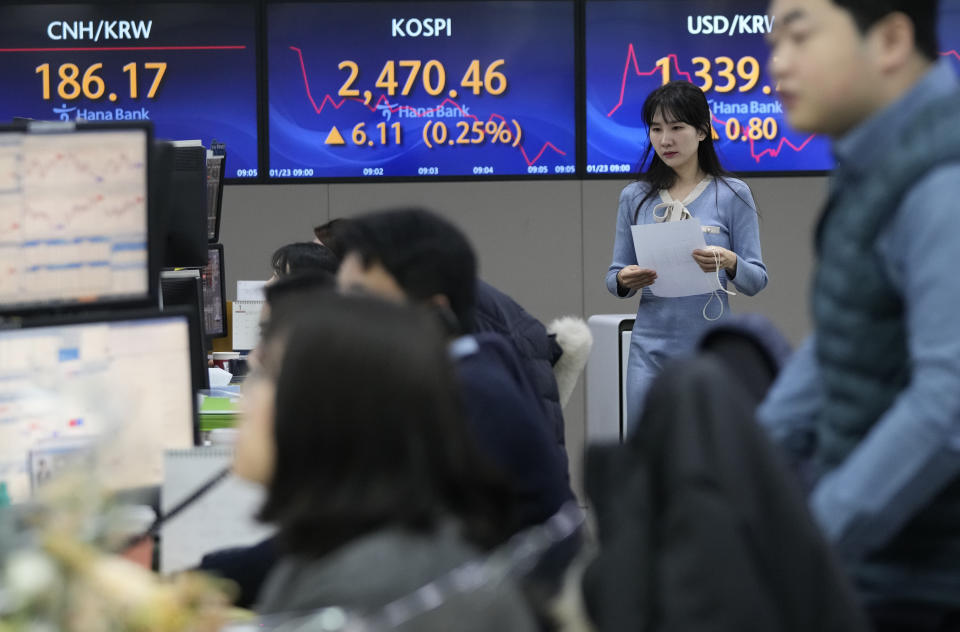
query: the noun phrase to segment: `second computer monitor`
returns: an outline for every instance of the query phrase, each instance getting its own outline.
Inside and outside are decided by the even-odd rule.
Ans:
[[[209,376],[207,370],[207,359],[208,343],[203,331],[203,298],[201,272],[197,268],[171,271],[163,271],[160,278],[162,305],[162,310],[186,310],[200,324],[194,332],[195,344],[203,350],[200,355],[194,357],[194,373],[199,374],[199,387],[204,388],[209,388]]]
[[[127,489],[158,486],[163,480],[163,454],[166,449],[189,448],[196,443],[194,358],[198,352],[194,342],[195,321],[183,312],[161,314],[155,310],[133,313],[106,313],[102,315],[25,321],[24,327],[0,331],[0,477],[14,502],[25,501],[77,452],[88,452],[96,445],[96,462],[107,487]]]
[[[207,338],[214,338],[227,336],[225,285],[223,244],[213,244],[208,247],[208,264],[201,271],[204,326],[204,333]]]
[[[207,183],[207,234],[208,242],[216,244],[219,240],[219,234],[221,219],[223,188],[225,169],[225,156],[208,151],[206,161]]]
[[[207,182],[206,149],[200,145],[181,142],[155,141],[153,151],[152,187],[158,210],[165,227],[162,266],[166,268],[185,267],[199,267],[206,264],[208,238],[207,219]]]

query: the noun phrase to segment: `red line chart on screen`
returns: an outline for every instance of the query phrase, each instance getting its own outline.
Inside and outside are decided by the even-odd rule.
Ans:
[[[947,50],[949,51],[940,52],[941,57],[942,56],[951,56],[955,57],[959,62],[960,60],[960,53],[956,50]]]
[[[87,297],[144,293],[147,289],[146,138],[142,132],[114,131],[108,133],[6,134],[0,137],[0,301],[24,302],[79,299]]]
[[[632,67],[634,76],[643,77],[651,77],[664,71],[659,65],[655,65],[651,70],[641,72],[639,61],[633,44],[631,43],[628,48],[621,81],[619,97],[616,105],[608,112],[607,117],[611,117],[620,109],[623,104],[627,88],[627,83]],[[784,136],[780,138],[779,142],[775,148],[769,148],[758,151],[756,147],[756,141],[752,138],[748,138],[751,157],[759,164],[764,156],[778,157],[786,146],[799,153],[816,137],[814,133],[798,143],[794,143]],[[692,77],[690,73],[681,69],[679,63],[678,54],[671,53],[666,56],[669,60],[677,76],[692,82]],[[713,121],[725,127],[729,123],[713,114],[711,114]]]
[[[478,121],[482,120],[476,115],[467,113],[460,104],[450,98],[446,98],[433,108],[425,109],[415,108],[411,106],[395,104],[390,104],[389,99],[386,95],[380,94],[376,100],[369,103],[360,98],[344,97],[338,101],[328,93],[321,98],[319,106],[313,96],[303,56],[302,49],[290,45],[289,49],[297,54],[303,80],[306,95],[316,114],[320,115],[328,104],[338,111],[347,101],[356,103],[372,112],[380,110],[388,110],[393,113],[403,110],[417,118],[425,117],[427,112],[436,112],[448,107],[459,110],[463,117]],[[522,143],[517,146],[527,166],[532,166],[537,163],[548,149],[564,157],[568,154],[547,140],[532,158],[526,151]],[[506,121],[506,117],[497,113],[490,113],[485,122]]]

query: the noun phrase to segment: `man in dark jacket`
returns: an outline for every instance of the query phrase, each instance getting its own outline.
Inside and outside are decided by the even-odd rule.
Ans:
[[[786,367],[758,414],[772,437],[797,459],[808,459],[813,469],[809,504],[823,532],[853,576],[879,630],[935,631],[960,629],[960,320],[956,316],[956,254],[960,249],[960,82],[949,57],[939,54],[936,0],[773,0],[769,13],[773,16],[771,74],[777,84],[792,128],[830,135],[837,164],[816,235],[817,259],[812,289],[814,333]]]
[[[531,315],[511,297],[489,284],[478,279],[476,290],[475,332],[493,332],[511,340],[523,363],[526,374],[542,405],[548,429],[555,438],[566,472],[568,460],[565,445],[565,426],[558,388],[553,368],[563,352],[554,335],[549,334],[543,324]]]
[[[339,235],[345,254],[337,276],[341,291],[364,291],[392,300],[418,303],[434,310],[449,330],[451,353],[459,378],[466,417],[480,449],[500,471],[511,487],[520,514],[517,529],[543,522],[574,497],[569,486],[565,459],[556,446],[556,436],[545,420],[544,411],[510,342],[497,333],[476,333],[476,261],[472,246],[460,230],[435,214],[419,209],[403,209],[369,214],[350,220]]]

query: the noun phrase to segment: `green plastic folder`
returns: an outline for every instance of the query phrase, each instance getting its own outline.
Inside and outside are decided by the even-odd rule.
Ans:
[[[235,427],[239,411],[237,403],[228,397],[212,397],[206,396],[201,403],[199,414],[199,422],[201,432],[207,432],[213,429]]]

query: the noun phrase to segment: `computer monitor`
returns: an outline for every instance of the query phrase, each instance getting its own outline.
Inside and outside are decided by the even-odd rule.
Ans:
[[[224,252],[222,244],[213,244],[208,247],[208,264],[201,271],[204,325],[204,333],[207,338],[214,338],[227,336],[226,315],[226,303],[224,267]]]
[[[221,155],[208,151],[206,158],[207,184],[207,237],[209,243],[217,243],[219,239],[219,234],[221,218],[223,187],[226,155]]]
[[[106,485],[119,490],[158,486],[163,479],[163,454],[166,449],[189,448],[197,443],[196,388],[193,359],[198,353],[192,333],[199,325],[188,313],[153,310],[25,319],[18,328],[0,330],[0,458],[0,482],[4,482],[14,502],[27,500],[36,486],[44,482],[65,455],[88,442],[98,445],[96,462]]]
[[[151,133],[149,124],[119,123],[65,123],[33,122],[0,128],[0,315],[90,303],[137,303],[145,305],[156,301],[156,273],[159,263],[152,245],[157,233],[148,193]]]
[[[164,225],[163,254],[161,266],[166,268],[185,267],[200,267],[206,264],[208,238],[207,229],[207,182],[206,149],[196,141],[155,141],[154,146],[154,167],[152,176],[155,184],[154,189],[159,212]]]
[[[184,270],[163,271],[161,275],[161,307],[162,311],[173,310],[181,310],[190,311],[191,317],[200,324],[193,333],[196,346],[202,350],[195,356],[193,370],[199,377],[198,383],[200,388],[209,388],[209,375],[207,371],[207,341],[203,332],[203,299],[201,273],[199,269],[182,269]]]

